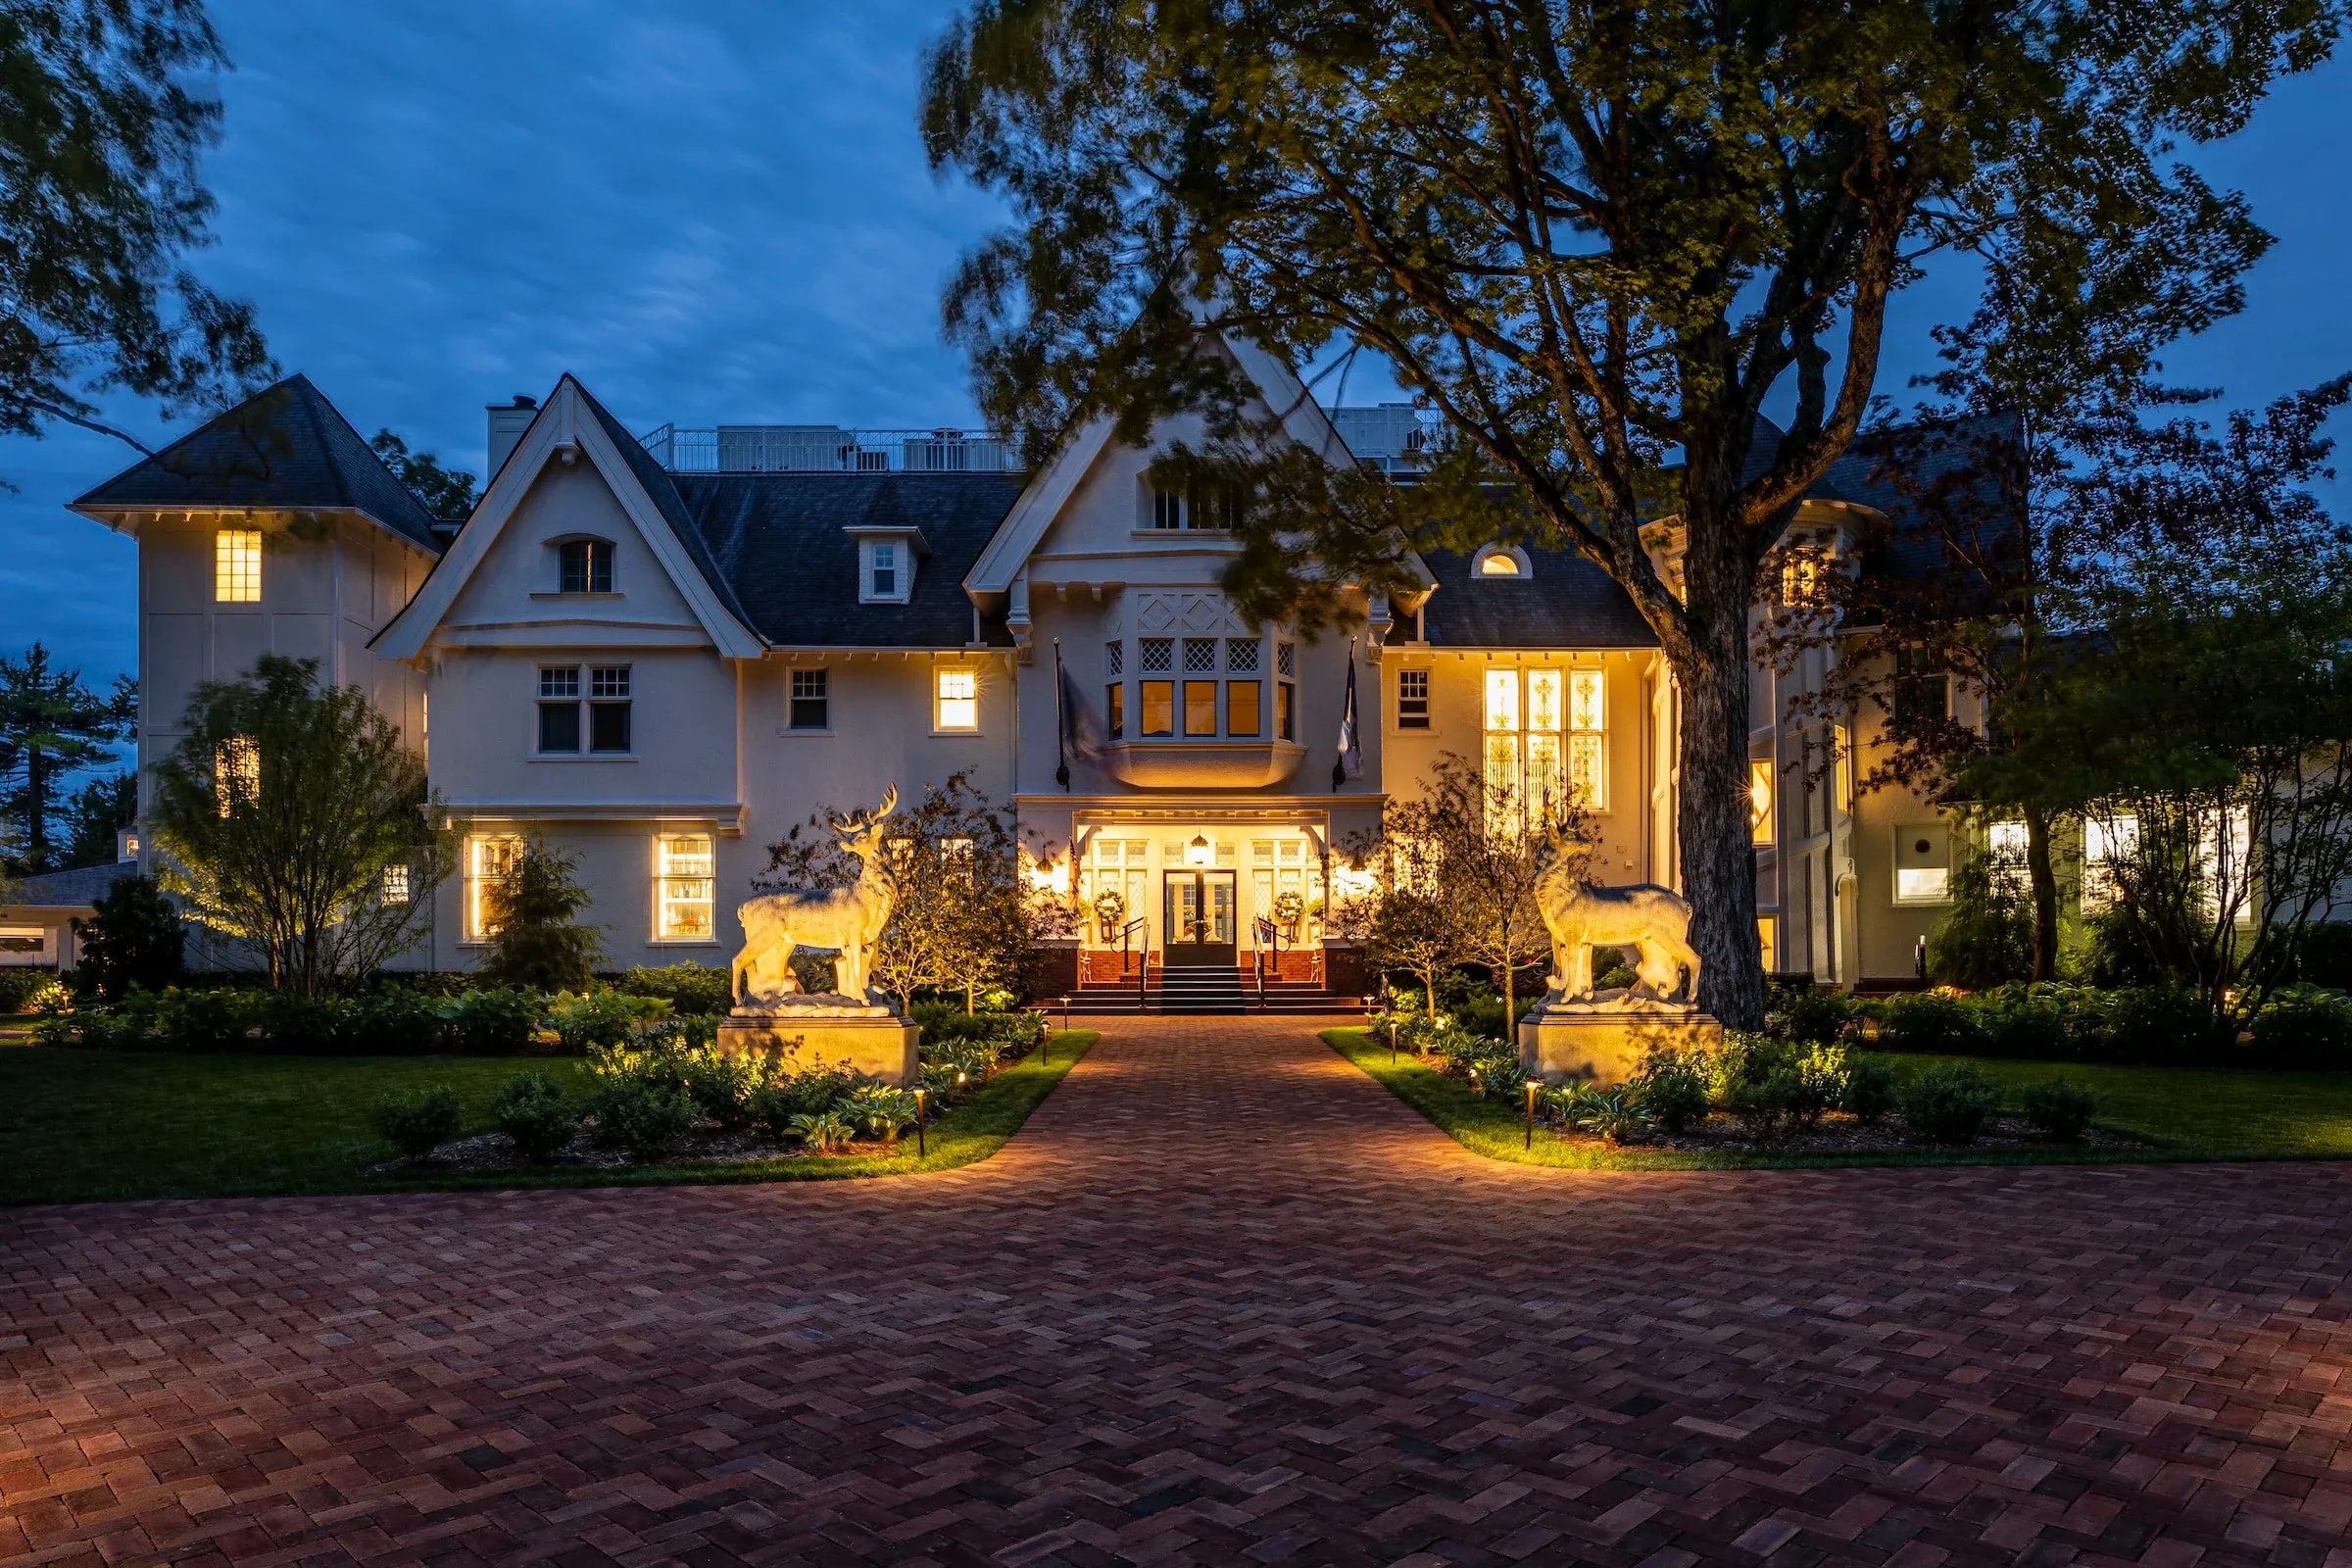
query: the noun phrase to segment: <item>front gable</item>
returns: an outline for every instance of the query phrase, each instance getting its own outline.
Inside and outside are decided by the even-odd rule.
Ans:
[[[414,600],[375,639],[376,651],[393,660],[417,661],[433,646],[495,645],[550,636],[611,645],[708,646],[726,658],[757,658],[765,645],[736,614],[650,485],[668,482],[648,461],[635,464],[618,443],[628,439],[569,374],[564,375],[499,471],[472,516]],[[611,543],[615,569],[613,593],[559,593],[559,544],[569,538]]]

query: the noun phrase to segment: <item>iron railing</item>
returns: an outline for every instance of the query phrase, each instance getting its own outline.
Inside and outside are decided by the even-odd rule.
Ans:
[[[694,429],[665,424],[640,438],[642,446],[665,468],[674,472],[1011,472],[1019,466],[1016,443],[1002,433],[940,427],[927,430],[859,429],[828,425],[725,425]]]

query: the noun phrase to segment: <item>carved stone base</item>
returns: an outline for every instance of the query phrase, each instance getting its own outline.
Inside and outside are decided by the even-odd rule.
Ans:
[[[786,1071],[801,1072],[835,1066],[901,1088],[919,1083],[918,1026],[883,1009],[849,1016],[834,1008],[781,1008],[730,1014],[718,1027],[716,1045],[721,1054],[780,1056]]]
[[[1617,1085],[1631,1079],[1654,1048],[1717,1047],[1723,1038],[1722,1025],[1712,1016],[1691,1008],[1597,1009],[1551,1004],[1529,1012],[1519,1023],[1519,1043],[1523,1068],[1549,1085],[1572,1079]]]

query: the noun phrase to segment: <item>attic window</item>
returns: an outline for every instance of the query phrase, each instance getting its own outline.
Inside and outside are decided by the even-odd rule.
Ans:
[[[1497,543],[1482,547],[1473,558],[1472,567],[1473,575],[1478,577],[1526,579],[1532,576],[1532,566],[1526,552],[1521,548]]]
[[[611,542],[599,539],[573,539],[559,545],[560,573],[559,590],[566,594],[613,592],[612,555],[613,548]]]
[[[915,564],[915,541],[906,536],[861,539],[859,549],[859,601],[870,604],[905,604],[909,600]]]

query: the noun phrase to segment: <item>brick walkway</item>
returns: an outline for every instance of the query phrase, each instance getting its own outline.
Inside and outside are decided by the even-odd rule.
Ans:
[[[51,1562],[1560,1563],[1973,1561],[2352,1564],[2351,1166],[1583,1175],[1492,1165],[1457,1150],[1294,1025],[1210,1019],[1118,1027],[996,1160],[943,1177],[828,1186],[132,1204],[0,1212],[0,1560]]]

